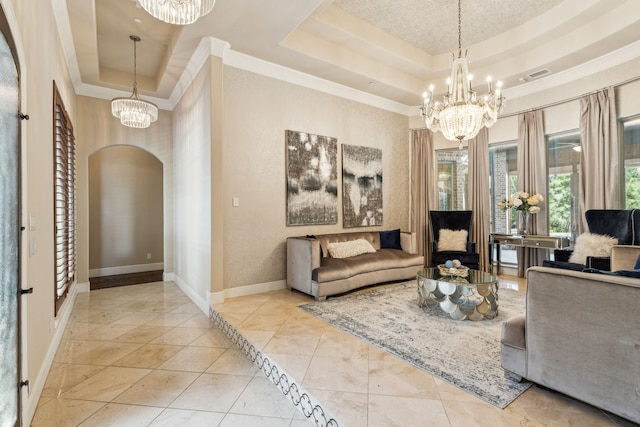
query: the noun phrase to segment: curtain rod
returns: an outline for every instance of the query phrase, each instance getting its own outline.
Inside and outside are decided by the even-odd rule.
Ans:
[[[498,119],[516,116],[523,113],[528,112],[535,111],[543,109],[552,107],[566,103],[575,101],[580,99],[585,96],[597,93],[603,91],[607,87],[592,91],[587,93],[563,100],[543,105],[543,106],[528,109],[499,116]],[[640,80],[640,76],[636,76],[619,83],[610,86],[615,88]]]

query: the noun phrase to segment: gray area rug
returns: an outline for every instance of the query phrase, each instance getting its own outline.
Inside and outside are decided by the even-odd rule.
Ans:
[[[417,286],[415,281],[388,285],[304,305],[299,308],[334,326],[435,376],[500,408],[504,408],[529,387],[532,383],[520,382],[504,377],[504,371],[500,365],[500,345],[501,325],[508,318],[525,312],[525,302],[523,293],[507,289],[499,289],[499,313],[495,319],[475,322],[452,320],[437,307],[424,312],[417,304]]]

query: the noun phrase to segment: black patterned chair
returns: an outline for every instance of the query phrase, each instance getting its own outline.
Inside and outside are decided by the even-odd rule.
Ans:
[[[479,255],[476,250],[476,244],[470,240],[472,227],[473,211],[430,211],[430,224],[432,232],[433,240],[431,263],[434,267],[440,264],[444,264],[448,260],[458,259],[462,265],[466,266],[471,269],[479,270]],[[441,237],[441,230],[453,230],[454,231],[463,230],[467,231],[466,241],[463,246],[459,248],[465,250],[441,250],[438,244]]]

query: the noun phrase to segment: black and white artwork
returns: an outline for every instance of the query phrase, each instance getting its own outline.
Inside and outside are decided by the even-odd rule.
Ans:
[[[287,226],[337,224],[337,139],[330,137],[295,131],[286,130],[287,160]]]
[[[382,166],[382,150],[366,147],[342,145],[343,189],[343,228],[375,226],[383,225]]]

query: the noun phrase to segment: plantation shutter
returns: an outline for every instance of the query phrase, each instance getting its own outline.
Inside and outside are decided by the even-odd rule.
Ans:
[[[54,82],[54,116],[55,120],[54,133],[55,205],[54,209],[55,221],[55,275],[56,279],[55,288],[55,308],[56,315],[75,279],[76,269],[76,187],[75,176],[76,172],[75,155],[75,140],[72,126]]]

